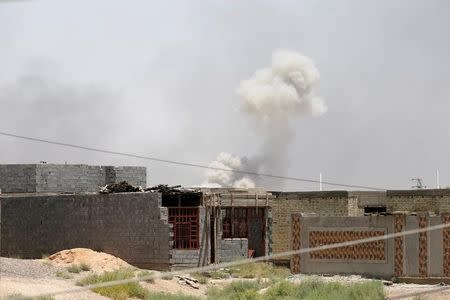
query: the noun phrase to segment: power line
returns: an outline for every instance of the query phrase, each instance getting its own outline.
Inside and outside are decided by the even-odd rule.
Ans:
[[[255,258],[250,258],[200,267],[193,268],[189,268],[177,271],[164,272],[159,274],[153,274],[136,278],[132,278],[106,282],[95,284],[49,293],[38,295],[43,297],[48,296],[53,296],[71,293],[75,293],[88,290],[113,286],[167,277],[180,274],[203,272],[216,270],[222,268],[227,268],[252,263],[266,261],[272,259],[309,253],[315,251],[321,251],[325,250],[352,246],[360,244],[386,240],[398,237],[410,235],[442,229],[450,227],[450,222],[437,225],[400,232],[387,234],[382,236],[378,236],[356,240],[319,246],[310,248],[305,248],[278,253]]]
[[[0,131],[0,135],[11,137],[19,139],[55,145],[96,152],[110,154],[135,158],[170,164],[192,167],[206,169],[229,172],[257,176],[302,182],[315,183],[320,183],[332,186],[346,187],[351,188],[358,188],[379,191],[385,191],[386,189],[375,187],[358,185],[354,185],[339,183],[309,179],[285,176],[277,175],[266,173],[261,173],[243,170],[219,168],[200,164],[177,161],[159,158],[150,156],[146,156],[135,154],[115,151],[111,150],[96,148],[73,144],[62,142],[54,141],[33,137],[19,135]]]

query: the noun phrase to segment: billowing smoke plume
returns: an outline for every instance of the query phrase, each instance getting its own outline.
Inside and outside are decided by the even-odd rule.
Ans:
[[[242,81],[236,92],[242,100],[242,109],[254,122],[257,132],[263,138],[261,153],[250,158],[242,158],[226,153],[221,153],[209,166],[224,169],[237,169],[258,172],[262,171],[279,175],[284,175],[288,167],[287,148],[294,135],[290,125],[291,120],[300,116],[319,116],[327,111],[327,107],[323,100],[314,94],[314,87],[320,76],[312,60],[305,56],[291,51],[279,50],[273,54],[271,67],[256,71],[251,78]],[[254,176],[247,176],[243,174],[228,172],[220,170],[208,170],[206,174],[207,178],[206,185],[228,187],[254,187],[261,179]]]

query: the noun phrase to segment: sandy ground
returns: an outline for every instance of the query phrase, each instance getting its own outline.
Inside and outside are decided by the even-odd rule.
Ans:
[[[104,253],[100,253],[87,249],[73,249],[60,252],[46,259],[36,260],[30,260],[7,258],[0,258],[0,299],[9,295],[16,294],[27,296],[33,296],[44,293],[56,292],[67,289],[72,289],[76,287],[76,281],[90,274],[112,270],[122,267],[131,267],[127,263],[113,256]],[[150,291],[176,294],[181,294],[204,297],[208,288],[212,286],[222,287],[234,280],[243,280],[241,279],[225,279],[211,280],[205,285],[199,285],[199,289],[192,288],[175,277],[169,280],[157,279],[152,283],[144,282],[140,283]],[[439,300],[450,299],[450,286],[410,284],[395,284],[385,287],[387,297],[394,297],[408,295],[415,293],[422,293],[434,289],[441,289],[440,291],[424,296],[419,299],[434,299]],[[370,280],[357,275],[345,276],[294,275],[288,279],[296,284],[306,280],[319,280],[329,282],[337,282],[349,284]],[[92,270],[73,275],[72,279],[64,279],[55,275],[59,271],[65,271],[67,266],[83,262],[92,265]],[[58,295],[54,299],[85,299],[89,300],[108,299],[90,291],[85,291],[80,293]],[[410,297],[401,299],[417,299],[415,294]],[[156,275],[160,272],[153,271]]]
[[[133,267],[121,259],[112,255],[106,253],[94,251],[90,249],[84,248],[75,248],[73,249],[63,250],[56,253],[44,259],[52,265],[61,267],[66,268],[73,264],[79,264],[84,263],[90,266],[93,271],[98,273],[106,271],[111,271],[122,267],[126,268]]]
[[[51,293],[74,288],[75,284],[72,280],[54,279],[46,278],[42,279],[19,277],[2,276],[0,279],[0,299],[7,296],[15,294],[20,294],[24,296],[35,296],[44,293]],[[53,298],[58,299],[84,299],[88,300],[109,299],[90,291],[80,292],[81,293],[58,295]]]

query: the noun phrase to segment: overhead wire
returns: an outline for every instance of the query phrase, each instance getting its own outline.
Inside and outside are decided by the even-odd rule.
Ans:
[[[316,183],[321,183],[325,185],[351,188],[355,188],[378,191],[384,191],[387,189],[376,187],[361,185],[356,185],[326,181],[295,177],[279,175],[267,173],[262,173],[245,170],[235,169],[220,168],[201,164],[185,162],[155,157],[117,151],[92,147],[57,141],[55,141],[39,138],[15,134],[8,132],[0,131],[0,135],[14,138],[24,140],[55,145],[60,146],[96,152],[121,156],[146,160],[169,164],[191,167],[214,170],[256,176],[301,182]]]

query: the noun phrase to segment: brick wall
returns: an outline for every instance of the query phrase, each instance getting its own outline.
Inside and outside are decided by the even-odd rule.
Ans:
[[[385,192],[356,192],[352,193],[358,198],[358,207],[362,209],[369,206],[386,206],[387,213],[392,213],[397,211],[418,212],[433,212],[437,214],[446,212],[450,212],[450,189],[424,189],[422,190],[389,190]]]
[[[115,255],[136,266],[157,269],[168,269],[170,261],[170,251],[171,235],[167,218],[167,208],[160,207],[161,203],[160,193],[121,193],[114,194],[43,195],[35,196],[0,196],[1,216],[1,256],[19,256],[25,258],[41,258],[42,254],[51,254],[64,249],[80,247],[85,247]]]
[[[124,180],[135,186],[146,186],[146,167],[124,167],[102,166],[76,165],[40,164],[32,164],[30,165],[0,165],[0,188],[5,193],[45,192],[92,192],[97,191],[99,186],[103,186],[110,183],[119,182]]]
[[[291,239],[290,232],[290,224],[291,214],[296,213],[317,213],[318,215],[329,216],[347,216],[349,213],[349,200],[347,192],[319,192],[315,193],[307,192],[299,192],[297,193],[286,193],[278,194],[272,205],[272,249],[273,253],[279,253],[289,251]]]

